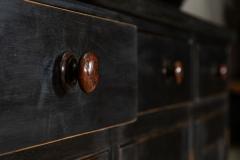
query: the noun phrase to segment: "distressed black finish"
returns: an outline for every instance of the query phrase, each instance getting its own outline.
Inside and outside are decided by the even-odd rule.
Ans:
[[[180,130],[177,130],[161,136],[149,137],[144,137],[135,143],[130,145],[121,147],[120,150],[119,159],[122,160],[149,160],[162,159],[164,156],[164,159],[169,160],[175,159],[184,160],[188,159],[188,134],[187,130],[182,129],[178,129]]]
[[[219,159],[224,159],[227,157],[226,148],[228,145],[228,136],[227,138],[228,126],[227,115],[228,111],[227,106],[227,96],[225,95],[219,95],[211,99],[206,100],[197,104],[195,108],[194,107],[192,113],[194,122],[193,129],[194,136],[193,145],[194,149],[196,158],[201,160],[210,159],[218,160]]]
[[[148,141],[139,143],[138,146],[138,156],[139,156],[138,160],[147,160],[145,159],[151,160],[160,159],[163,157],[167,160],[171,160],[175,159],[184,160],[188,159],[188,145],[187,147],[188,138],[187,131],[186,133],[183,129],[178,131],[174,132],[158,138],[152,139]]]
[[[181,102],[191,101],[191,87],[192,83],[191,74],[192,69],[190,59],[191,61],[190,50],[190,45],[187,40],[183,39],[174,39],[170,37],[157,36],[150,34],[139,33],[138,38],[138,76],[138,80],[139,84],[138,91],[139,110],[141,111],[148,110],[154,108]],[[167,66],[174,68],[174,62],[180,61],[183,65],[183,82],[180,84],[177,83],[175,77],[174,72],[170,73],[166,76],[163,69]]]
[[[136,30],[135,26],[106,19],[68,12],[46,6],[32,4],[17,0],[12,1],[0,1],[1,40],[0,81],[1,86],[0,99],[1,112],[0,113],[0,122],[1,126],[0,133],[0,153],[2,153],[61,138],[116,125],[129,122],[135,120],[137,108],[136,104],[137,82]],[[52,76],[55,59],[65,51],[74,51],[79,57],[87,51],[93,51],[97,53],[101,64],[101,81],[93,94],[85,94],[76,86],[72,91],[65,95],[60,97],[54,92],[52,84]]]
[[[109,140],[110,133],[109,131],[105,131],[105,132],[94,133],[82,136],[64,140],[57,142],[37,147],[7,155],[3,156],[1,156],[1,160],[22,160],[32,158],[30,159],[37,160],[54,160],[52,159],[74,160],[78,158],[84,157],[85,158],[101,155],[101,153],[104,153],[104,158],[108,153],[108,157],[111,157],[110,151],[111,151],[109,147],[111,144]]]
[[[190,126],[190,112],[191,104],[186,104],[184,105],[180,105],[175,108],[171,107],[164,109],[159,112],[154,113],[145,115],[141,115],[138,117],[138,121],[125,127],[121,127],[112,131],[113,142],[120,144],[119,153],[119,160],[127,160],[134,159],[132,160],[159,159],[163,158],[171,160],[172,159],[179,159],[183,160],[187,159],[190,150],[189,142],[188,144],[190,134],[189,130]]]
[[[0,160],[23,160],[27,159],[42,160],[147,160],[155,159],[172,160],[203,160],[207,159],[220,160],[226,159],[228,144],[228,126],[227,122],[228,104],[226,85],[226,80],[220,79],[214,68],[226,62],[231,36],[228,31],[184,14],[177,10],[154,0],[150,1],[141,0],[137,1],[97,0],[83,2],[75,0],[13,0],[9,1],[0,1],[0,32],[1,36],[0,45],[0,87]],[[99,58],[100,80],[96,90],[89,94],[83,93],[77,85],[64,94],[57,94],[53,87],[60,85],[54,75],[54,65],[58,56],[66,51],[74,52],[78,60],[85,52],[95,52]],[[177,83],[173,69],[176,63],[183,67],[183,83]],[[163,71],[166,67],[168,72]]]
[[[225,79],[219,75],[219,67],[222,65],[226,65],[228,64],[227,57],[229,46],[227,46],[227,44],[223,45],[219,44],[220,45],[212,44],[200,44],[199,47],[199,96],[202,97],[217,94],[220,92],[225,92],[227,88],[227,79]]]
[[[183,104],[185,105],[180,105],[173,107],[166,108],[156,112],[140,115],[138,116],[138,120],[134,123],[121,127],[111,130],[112,135],[111,139],[117,144],[126,144],[134,140],[143,138],[153,134],[153,135],[157,134],[158,135],[165,134],[173,130],[180,128],[187,128],[189,124],[190,116],[190,112],[191,104]]]

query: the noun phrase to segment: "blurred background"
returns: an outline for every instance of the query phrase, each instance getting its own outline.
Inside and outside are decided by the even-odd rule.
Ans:
[[[174,3],[175,6],[180,8],[182,11],[204,20],[215,24],[221,26],[228,28],[236,32],[236,41],[231,51],[230,55],[229,64],[230,69],[229,80],[229,85],[230,115],[229,124],[231,132],[230,137],[231,145],[229,157],[229,160],[240,160],[240,117],[238,114],[240,110],[240,61],[240,50],[239,46],[240,40],[238,37],[240,36],[240,0],[181,0],[175,0]]]
[[[228,2],[226,1],[232,1],[230,0],[185,0],[184,2],[183,0],[181,7],[179,8],[183,11],[193,15],[201,19],[203,19],[209,21],[218,25],[225,25],[226,23],[224,14],[226,5],[230,5],[226,3]]]

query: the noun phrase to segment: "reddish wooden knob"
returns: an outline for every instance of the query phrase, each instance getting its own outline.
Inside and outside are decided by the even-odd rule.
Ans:
[[[178,83],[178,85],[182,84],[182,83],[184,79],[184,70],[183,63],[180,61],[176,61],[173,63],[169,63],[169,62],[163,65],[165,66],[162,69],[162,74],[163,74],[165,78],[174,78],[177,85]]]
[[[79,60],[78,71],[78,80],[80,88],[86,93],[90,93],[94,91],[96,88],[99,82],[99,62],[98,58],[95,53],[91,52],[87,52],[89,53],[84,54],[82,58]]]
[[[228,76],[228,68],[226,64],[221,64],[220,66],[219,64],[218,71],[218,75],[219,75],[221,79],[226,80]]]
[[[68,91],[76,86],[77,80],[78,82],[80,87],[85,93],[89,93],[93,92],[96,88],[99,82],[99,62],[98,58],[95,53],[91,52],[89,52],[85,54],[80,58],[78,63],[76,58],[72,52],[65,52],[65,53],[57,57],[56,61],[55,62],[53,73],[53,86],[56,93],[61,96],[68,92]]]
[[[76,85],[77,81],[75,74],[77,67],[77,61],[73,53],[69,52],[67,52],[65,53],[59,57],[60,59],[59,66],[59,70],[60,72],[59,77],[61,84],[62,88],[64,91],[64,92],[68,91],[68,90]]]
[[[184,76],[184,70],[183,65],[181,61],[176,61],[174,64],[174,69],[175,79],[177,84],[181,84],[183,82]]]

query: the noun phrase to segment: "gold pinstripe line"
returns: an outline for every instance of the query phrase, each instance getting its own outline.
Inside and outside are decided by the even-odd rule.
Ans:
[[[82,136],[87,135],[89,134],[98,132],[113,128],[122,126],[135,122],[137,119],[136,118],[130,121],[125,122],[118,124],[106,127],[99,129],[78,134],[66,137],[54,140],[53,140],[46,142],[34,145],[27,147],[26,147],[12,151],[7,152],[3,153],[0,154],[0,156],[3,156],[19,152],[31,149],[42,146],[58,142],[69,139]]]
[[[75,14],[89,17],[102,20],[106,21],[120,24],[125,25],[127,25],[135,28],[135,29],[137,28],[136,25],[129,23],[123,22],[116,20],[111,19],[97,16],[93,15],[92,15],[85,13],[80,12],[68,9],[55,6],[48,4],[38,2],[31,0],[22,0],[27,3],[31,3],[31,4],[40,6],[54,9],[63,11],[68,12]]]

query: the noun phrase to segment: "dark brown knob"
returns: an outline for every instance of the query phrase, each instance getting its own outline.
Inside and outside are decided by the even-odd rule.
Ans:
[[[93,92],[96,88],[99,82],[99,62],[98,58],[95,53],[91,52],[84,54],[82,58],[79,61],[78,79],[79,85],[82,90],[87,93],[89,93]]]
[[[176,61],[174,64],[174,71],[175,79],[177,84],[181,84],[183,82],[184,76],[184,70],[183,65],[181,61]]]
[[[93,92],[96,88],[99,82],[99,62],[98,58],[95,53],[89,52],[85,54],[80,58],[78,62],[76,58],[72,52],[65,52],[65,53],[59,56],[56,60],[54,67],[53,80],[53,84],[55,92],[60,95],[64,95],[67,92],[72,88],[74,88],[78,80],[79,86],[85,93],[89,93]]]
[[[220,66],[219,64],[218,71],[218,75],[219,75],[221,79],[226,80],[228,76],[228,68],[226,64],[221,64]]]
[[[77,65],[77,61],[73,53],[69,52],[67,52],[63,54],[63,55],[58,58],[60,58],[59,65],[59,69],[60,73],[59,76],[62,88],[65,91],[69,90],[71,88],[76,85],[77,80],[76,77]]]
[[[163,67],[162,70],[162,74],[163,74],[165,78],[174,78],[176,83],[177,84],[181,84],[183,82],[184,76],[184,69],[183,65],[181,61],[176,61],[173,63],[168,61],[166,62],[165,62]]]

